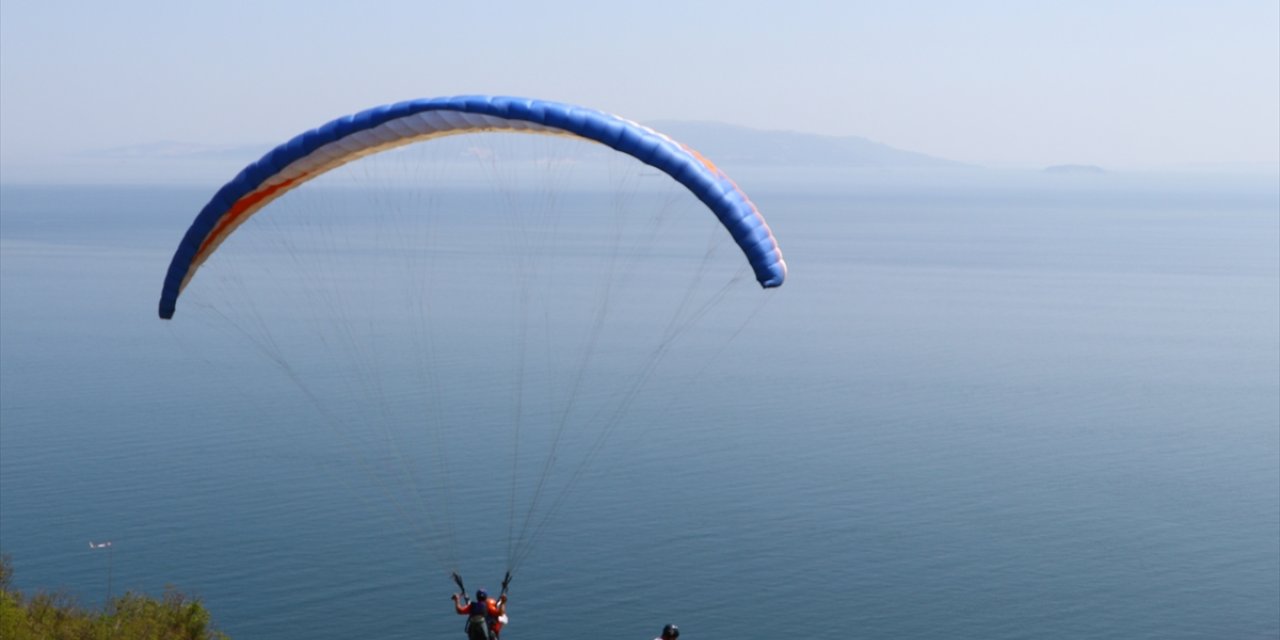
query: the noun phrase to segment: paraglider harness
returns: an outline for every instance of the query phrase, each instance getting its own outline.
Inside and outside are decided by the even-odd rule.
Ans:
[[[491,630],[492,624],[496,620],[491,620],[488,611],[488,603],[484,601],[471,602],[461,577],[457,572],[452,572],[452,578],[460,590],[460,597],[465,602],[468,609],[468,616],[464,629],[469,640],[496,640],[498,634]],[[508,570],[502,583],[501,596],[506,596],[512,576]]]

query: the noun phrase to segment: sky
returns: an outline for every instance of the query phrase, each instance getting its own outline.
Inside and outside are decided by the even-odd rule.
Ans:
[[[1273,0],[1211,2],[1054,0],[1032,2],[740,1],[429,2],[425,0],[194,2],[3,0],[0,4],[0,183],[84,169],[76,161],[106,150],[164,142],[269,146],[341,115],[404,99],[461,94],[505,94],[577,103],[640,120],[711,120],[759,128],[865,137],[894,147],[988,167],[1031,167],[1070,163],[1132,168],[1280,164],[1280,2]]]

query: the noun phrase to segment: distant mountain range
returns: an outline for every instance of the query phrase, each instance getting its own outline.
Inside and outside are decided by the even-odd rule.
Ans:
[[[714,122],[657,121],[645,124],[695,149],[718,164],[726,166],[862,168],[934,168],[967,166],[961,163],[896,148],[856,136],[833,136],[783,131],[770,131]],[[164,141],[95,151],[84,154],[84,158],[109,159],[121,161],[155,159],[171,163],[185,160],[205,162],[236,159],[245,165],[271,149],[270,144],[216,145]],[[472,153],[478,147],[485,146],[477,139],[463,136],[433,143],[445,148],[456,147],[458,153]],[[581,154],[586,158],[594,149],[585,146]]]
[[[244,159],[246,163],[261,156],[271,149],[271,145],[265,144],[218,145],[173,141],[159,141],[155,142],[86,151],[80,155],[86,159],[113,159],[117,160],[138,159],[204,160],[225,158]]]
[[[1101,175],[1108,172],[1101,167],[1095,165],[1081,164],[1062,164],[1045,167],[1042,172],[1047,173],[1061,175]]]
[[[896,148],[856,136],[835,136],[785,131],[761,130],[715,122],[656,121],[646,124],[696,149],[719,164],[731,165],[784,166],[798,167],[811,166],[857,168],[935,168],[968,166],[962,163]]]

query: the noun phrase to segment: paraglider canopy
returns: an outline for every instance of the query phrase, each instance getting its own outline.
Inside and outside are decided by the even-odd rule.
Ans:
[[[204,261],[243,222],[274,199],[321,174],[356,159],[413,142],[457,134],[491,131],[504,131],[573,136],[604,144],[658,169],[687,188],[716,215],[744,253],[762,287],[779,287],[786,277],[786,265],[772,231],[746,194],[722,171],[699,153],[649,128],[611,114],[562,103],[512,97],[466,96],[415,100],[378,107],[338,119],[292,138],[250,165],[218,191],[189,228],[174,255],[165,278],[159,305],[160,318],[172,318],[180,293]]]

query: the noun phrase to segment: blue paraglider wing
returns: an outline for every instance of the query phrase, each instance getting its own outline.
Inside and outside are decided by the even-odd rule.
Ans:
[[[786,264],[769,226],[751,201],[725,173],[695,151],[658,132],[612,114],[562,103],[510,97],[465,96],[415,100],[377,107],[332,121],[298,136],[267,153],[218,190],[187,231],[173,257],[164,282],[159,308],[161,318],[172,318],[179,295],[201,265],[238,226],[277,197],[319,175],[361,157],[400,146],[442,136],[488,131],[501,131],[573,136],[601,143],[659,169],[687,188],[715,214],[742,250],[762,287],[779,287],[786,277]]]

